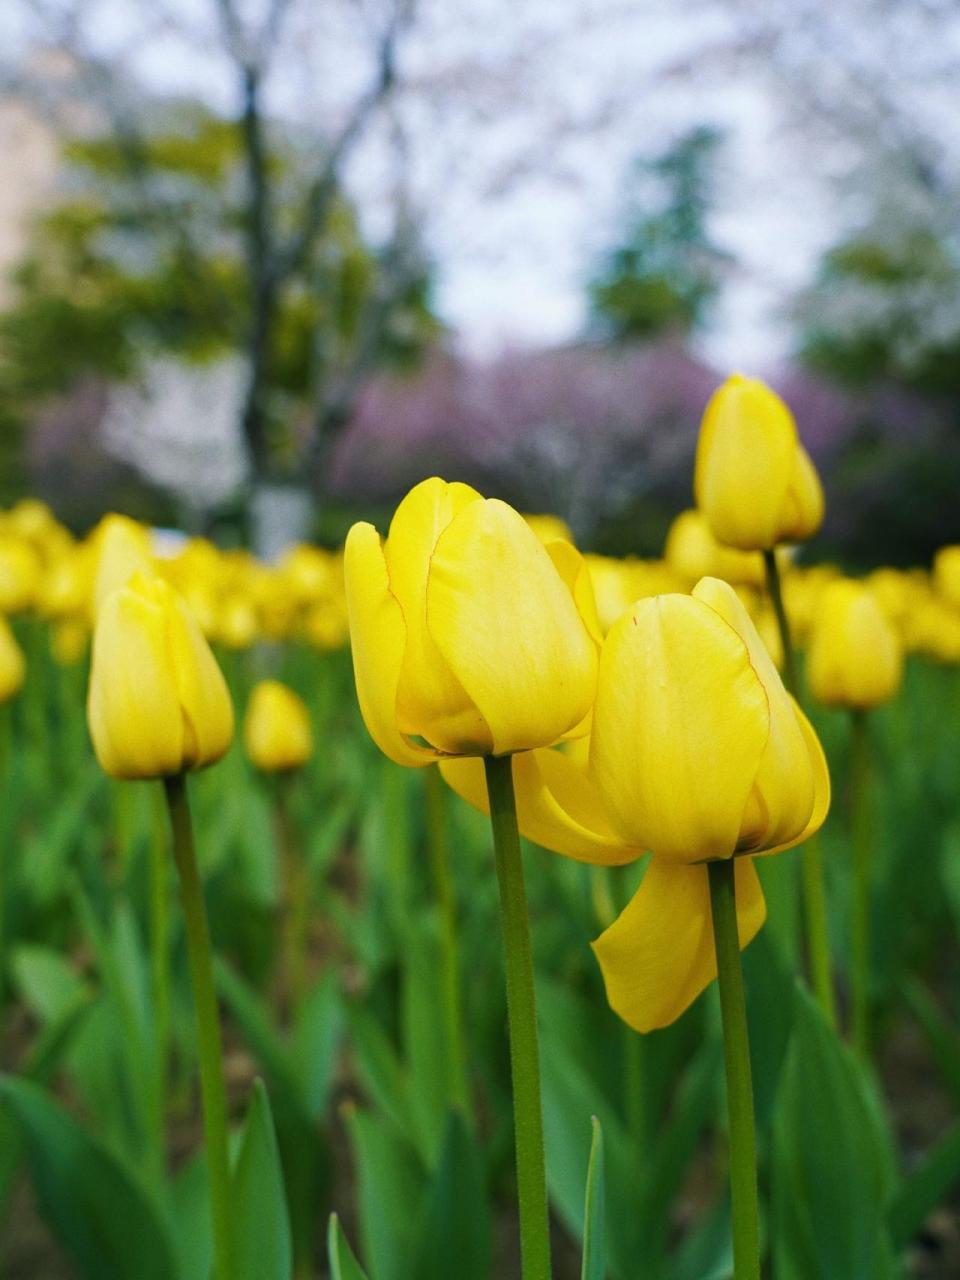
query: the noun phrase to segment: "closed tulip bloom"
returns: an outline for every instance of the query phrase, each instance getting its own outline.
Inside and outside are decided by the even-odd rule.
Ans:
[[[301,767],[310,759],[313,749],[312,733],[308,709],[303,701],[293,690],[276,680],[269,679],[259,682],[253,689],[244,722],[244,744],[248,757],[256,768],[266,773],[285,772]]]
[[[581,728],[592,703],[596,682],[599,633],[590,612],[591,586],[580,555],[568,542],[555,542],[545,547],[519,514],[500,500],[486,500],[469,486],[433,478],[416,486],[397,508],[385,543],[369,523],[354,524],[346,542],[344,568],[352,652],[360,707],[370,734],[387,756],[404,765],[421,766],[441,755],[499,755],[548,745]]]
[[[902,677],[902,646],[899,636],[871,591],[864,584],[851,580],[837,580],[823,591],[811,636],[807,662],[807,675],[812,694],[826,706],[866,709],[886,703],[898,693]]]
[[[0,703],[5,703],[15,696],[23,685],[26,674],[26,665],[23,653],[6,618],[0,615]]]
[[[97,758],[107,774],[123,779],[159,778],[210,765],[224,755],[232,740],[234,724],[233,709],[224,678],[197,623],[181,597],[166,581],[136,574],[128,586],[111,593],[101,607],[94,635],[87,717]]]
[[[697,447],[694,483],[696,501],[719,543],[745,551],[770,549],[779,543],[804,540],[815,533],[823,520],[824,504],[822,487],[812,462],[798,439],[795,423],[785,403],[761,381],[734,374],[713,394],[705,411]]]
[[[762,891],[750,855],[776,852],[803,841],[822,825],[829,803],[829,777],[822,749],[811,726],[786,690],[744,607],[728,584],[705,578],[690,597],[670,595],[638,603],[609,633],[602,652],[590,752],[592,778],[610,823],[625,844],[651,849],[654,856],[634,899],[594,945],[612,1008],[635,1029],[646,1031],[673,1022],[716,975],[707,860],[734,858],[740,945],[746,947],[766,918]]]

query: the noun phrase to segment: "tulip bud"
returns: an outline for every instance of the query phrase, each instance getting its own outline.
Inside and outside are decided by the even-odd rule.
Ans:
[[[888,701],[896,695],[902,679],[902,646],[897,633],[870,590],[861,583],[850,580],[839,580],[830,584],[823,593],[813,627],[807,661],[807,677],[813,695],[825,705],[867,709]]]
[[[566,542],[544,547],[520,515],[500,500],[485,500],[468,486],[430,478],[414,488],[398,507],[384,545],[371,524],[354,524],[346,542],[344,570],[354,667],[361,710],[372,737],[385,753],[400,764],[423,766],[440,754],[497,755],[549,745],[579,728],[590,709],[596,682],[597,640],[582,610],[584,592],[591,590],[578,552]]]
[[[55,661],[62,667],[74,666],[82,660],[87,650],[89,639],[89,629],[85,621],[79,618],[60,618],[52,624],[50,634],[50,649]]]
[[[255,767],[265,773],[281,772],[299,768],[309,760],[313,750],[312,734],[308,709],[302,699],[285,685],[275,680],[263,680],[252,691],[244,723],[244,745],[249,758]]]
[[[106,772],[120,779],[157,778],[204,767],[218,760],[229,748],[234,728],[233,709],[224,678],[198,625],[180,596],[163,580],[136,574],[128,586],[113,592],[102,605],[95,629],[88,703],[88,720],[97,758]]]
[[[5,703],[15,696],[23,685],[26,673],[26,665],[23,653],[6,618],[0,615],[0,703]]]
[[[780,542],[803,540],[815,534],[823,519],[823,492],[813,464],[798,440],[794,420],[783,400],[761,382],[734,374],[713,394],[705,410],[696,455],[694,487],[697,504],[719,542],[745,551],[770,549]]]

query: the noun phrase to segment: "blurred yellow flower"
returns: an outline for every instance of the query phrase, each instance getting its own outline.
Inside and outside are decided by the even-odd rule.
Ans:
[[[557,541],[544,547],[520,515],[501,500],[485,500],[469,486],[433,478],[415,486],[398,507],[383,545],[374,527],[363,522],[350,529],[345,550],[345,582],[358,698],[367,728],[383,752],[399,763],[414,766],[427,764],[439,754],[497,755],[549,745],[581,726],[592,704],[596,681],[598,636],[582,602],[590,589],[579,555],[569,543]]]
[[[52,624],[50,632],[50,648],[55,661],[60,665],[65,667],[74,666],[82,660],[86,653],[90,635],[86,621],[80,618],[62,618]]]
[[[24,612],[32,607],[40,594],[42,578],[42,563],[37,553],[29,542],[14,536],[2,536],[0,540],[0,613],[8,615]]]
[[[696,455],[694,485],[696,501],[718,542],[744,551],[772,549],[777,543],[804,540],[817,531],[823,519],[824,501],[820,482],[809,456],[800,444],[792,415],[782,400],[761,381],[737,375],[731,377],[712,395],[704,414]]]
[[[233,709],[224,678],[194,617],[176,591],[164,580],[136,574],[129,585],[113,592],[102,604],[95,629],[88,703],[88,720],[97,758],[106,772],[121,779],[156,778],[203,767],[219,759],[230,746],[234,725]]]
[[[258,683],[252,691],[244,722],[244,744],[248,757],[256,768],[267,773],[287,771],[301,767],[309,760],[313,750],[312,730],[307,706],[295,692],[279,681],[268,679]]]
[[[824,705],[866,709],[887,702],[897,694],[902,678],[902,645],[898,634],[869,588],[862,583],[845,579],[833,582],[823,592],[811,634],[807,663],[807,678],[813,696]]]

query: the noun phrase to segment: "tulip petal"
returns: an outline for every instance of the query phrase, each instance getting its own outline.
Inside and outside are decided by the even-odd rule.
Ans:
[[[625,847],[610,827],[602,810],[600,800],[583,766],[563,750],[542,749],[514,755],[513,774],[519,827],[525,837],[547,849],[580,861],[598,865],[622,865],[635,860],[642,851]],[[458,795],[483,813],[489,813],[484,767],[482,761],[473,759],[448,759],[440,762],[439,768],[444,779]]]
[[[647,1032],[674,1022],[717,975],[711,912],[708,871],[705,865],[677,866],[654,857],[639,888],[621,915],[592,945],[602,971],[608,1001],[612,1009],[636,1031]],[[747,946],[761,928],[767,912],[757,873],[750,858],[738,858],[734,864],[738,927],[741,949]]]
[[[793,470],[781,519],[778,541],[790,542],[807,540],[816,533],[823,521],[825,505],[822,483],[807,451],[798,442]]]
[[[736,375],[725,382],[710,399],[704,415],[696,453],[694,487],[697,504],[706,517],[716,538],[723,543],[746,551],[772,547],[778,539],[789,485],[794,476],[797,435],[793,418],[784,402],[760,381]]]
[[[665,595],[637,602],[610,630],[602,650],[589,765],[613,826],[627,844],[675,861],[692,862],[730,856],[736,848],[743,816],[769,734],[770,717],[766,693],[750,661],[747,647],[730,625],[705,603],[688,596]]]
[[[603,637],[599,622],[593,582],[584,557],[571,542],[557,539],[544,544],[555,567],[568,588],[587,630],[598,646],[602,643]]]
[[[812,725],[798,704],[794,703],[794,709],[807,745],[812,764],[814,793],[812,812],[804,829],[794,838],[772,848],[759,851],[762,856],[779,853],[803,843],[816,833],[822,826],[829,811],[831,800],[831,781],[827,761],[820,741]]]
[[[164,608],[184,726],[184,767],[189,769],[203,767],[221,758],[229,748],[234,732],[234,710],[225,679],[196,619],[180,596],[167,584],[159,580],[152,586],[167,598]]]
[[[432,477],[415,486],[400,503],[394,515],[384,549],[391,592],[400,605],[406,630],[396,701],[398,723],[402,732],[424,737],[439,750],[453,753],[486,754],[492,750],[492,735],[483,718],[438,649],[427,627],[426,592],[432,557],[438,538],[457,514],[467,506],[481,502],[481,496],[469,486]]]
[[[746,851],[793,843],[807,826],[813,810],[815,797],[814,762],[805,733],[796,714],[796,704],[785,688],[770,654],[739,597],[727,583],[715,578],[705,578],[694,588],[693,596],[711,607],[731,626],[746,646],[751,663],[765,689],[770,713],[770,730],[741,828],[739,848]]]
[[[353,666],[361,714],[372,738],[384,753],[399,765],[422,766],[435,758],[435,753],[410,741],[400,732],[397,721],[396,701],[405,637],[404,619],[399,604],[390,592],[385,559],[376,529],[368,523],[358,523],[351,528],[346,541],[344,555],[345,590],[349,617]]]
[[[94,638],[88,700],[88,719],[95,752],[103,770],[112,776],[125,779],[154,778],[178,772],[182,763],[185,726],[181,710],[174,661],[162,608],[145,594],[121,588],[107,597],[101,607]]]
[[[596,685],[597,651],[568,589],[544,548],[521,516],[498,499],[467,504],[438,538],[427,585],[427,621],[432,636],[445,660],[491,728],[494,755],[549,745],[582,721],[589,709]]]

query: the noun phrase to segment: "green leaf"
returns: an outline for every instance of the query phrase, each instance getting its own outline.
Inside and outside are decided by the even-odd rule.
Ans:
[[[157,1211],[142,1188],[113,1155],[94,1138],[86,1134],[58,1103],[53,1102],[37,1085],[8,1077],[0,1079],[0,1101],[14,1113],[25,1140],[40,1213],[85,1280],[175,1280],[176,1272],[172,1244]]]
[[[266,1006],[232,968],[218,957],[215,961],[215,977],[218,991],[238,1023],[250,1047],[275,1090],[295,1099],[299,1108],[306,1112],[302,1090],[285,1043],[272,1024],[269,1011]]]
[[[87,984],[62,954],[46,947],[35,945],[22,945],[14,951],[11,963],[15,983],[26,1004],[35,1015],[45,1023],[56,1020],[67,1006],[75,1001],[78,993],[86,989]]]
[[[486,1280],[490,1270],[491,1238],[490,1218],[480,1150],[461,1113],[449,1112],[447,1118],[437,1169],[427,1190],[416,1253],[417,1264],[411,1271],[420,1280],[447,1280],[454,1275],[460,1280]]]
[[[240,1147],[233,1173],[233,1219],[236,1235],[238,1280],[290,1280],[292,1265],[291,1237],[282,1170],[268,1095],[262,1081],[257,1079],[245,1124]]]
[[[798,986],[795,998],[795,1025],[774,1113],[771,1171],[773,1211],[771,1234],[775,1275],[780,1280],[809,1280],[813,1277],[842,1277],[846,1280],[885,1280],[895,1274],[886,1220],[891,1184],[888,1134],[882,1133],[870,1083],[861,1065],[830,1028],[812,997]]]
[[[175,1223],[174,1242],[179,1264],[179,1275],[184,1280],[210,1277],[214,1259],[210,1212],[209,1187],[205,1153],[201,1150],[186,1162],[173,1181],[171,1187],[171,1220]]]
[[[592,1119],[592,1141],[587,1176],[584,1215],[584,1232],[581,1280],[605,1280],[606,1272],[605,1207],[605,1177],[602,1126],[595,1115]]]
[[[903,1182],[896,1194],[890,1207],[888,1218],[893,1243],[898,1248],[905,1247],[920,1229],[927,1217],[960,1179],[960,1122],[957,1122],[925,1156],[922,1162]]]
[[[327,1240],[328,1260],[331,1273],[331,1280],[369,1280],[357,1261],[342,1231],[336,1213],[330,1215]]]
[[[336,973],[332,969],[324,973],[303,1001],[297,1013],[292,1050],[292,1055],[295,1073],[301,1082],[305,1105],[315,1117],[325,1113],[343,1031],[343,1013]]]
[[[415,1255],[416,1229],[422,1210],[426,1175],[413,1147],[386,1116],[355,1109],[348,1115],[347,1122],[358,1173],[358,1195],[361,1233],[364,1257],[375,1280],[410,1280],[410,1261]]]

